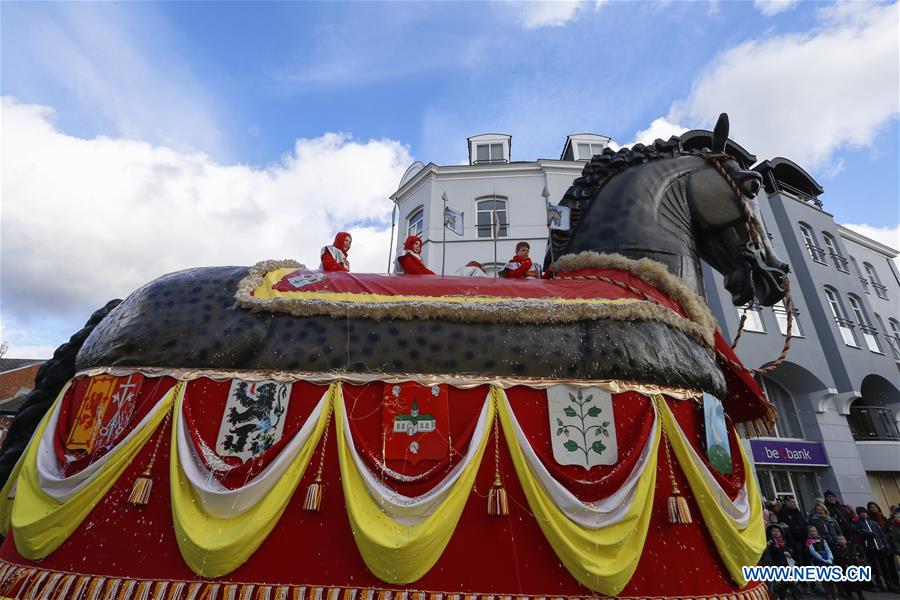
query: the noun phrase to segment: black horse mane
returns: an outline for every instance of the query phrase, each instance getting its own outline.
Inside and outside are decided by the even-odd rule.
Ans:
[[[613,177],[631,167],[654,161],[682,156],[712,154],[711,150],[704,148],[700,150],[684,149],[680,136],[672,136],[666,142],[659,138],[650,146],[639,143],[629,148],[625,148],[615,151],[608,147],[600,154],[594,156],[585,166],[580,177],[576,178],[564,195],[559,204],[570,208],[570,227],[567,231],[557,230],[550,230],[550,247],[554,259],[560,258],[571,240],[585,210],[594,197]],[[544,266],[549,266],[551,262],[551,255],[548,251]]]

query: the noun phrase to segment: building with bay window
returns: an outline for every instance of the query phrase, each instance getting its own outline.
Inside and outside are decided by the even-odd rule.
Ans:
[[[741,316],[747,315],[736,352],[748,367],[763,367],[780,354],[791,320],[792,344],[786,363],[758,380],[780,415],[772,436],[743,440],[765,497],[795,495],[805,510],[829,488],[854,507],[874,499],[885,507],[900,501],[900,283],[895,250],[836,223],[820,198],[825,191],[803,168],[786,158],[758,159],[735,143],[728,148],[744,166],[760,172],[765,186],[758,199],[766,231],[778,255],[791,264],[792,308],[784,302],[772,307],[734,307],[720,275],[704,264],[705,297],[727,340],[736,337]],[[468,138],[468,165],[412,164],[392,196],[399,216],[396,249],[399,253],[406,233],[423,236],[423,260],[435,273],[453,274],[471,260],[479,261],[493,275],[513,255],[517,241],[530,242],[532,258],[543,259],[548,235],[546,205],[557,203],[591,157],[609,145],[610,137],[586,133],[566,136],[559,158],[513,161],[511,135],[485,134]],[[444,196],[448,208],[464,213],[464,235],[459,236],[443,228]],[[687,148],[711,147],[711,133],[697,129],[680,136]]]

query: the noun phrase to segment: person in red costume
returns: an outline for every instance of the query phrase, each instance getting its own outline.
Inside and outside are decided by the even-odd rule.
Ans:
[[[320,270],[328,272],[339,271],[349,272],[349,262],[347,255],[351,246],[352,239],[349,233],[345,232],[339,232],[335,237],[333,244],[324,247],[321,252],[321,259]]]
[[[501,276],[508,278],[524,278],[528,279],[540,277],[536,266],[529,257],[530,245],[526,242],[519,242],[516,246],[516,254],[509,261],[501,272]]]
[[[436,274],[426,267],[421,258],[422,240],[418,236],[410,235],[404,243],[404,251],[396,258],[395,267],[395,273],[415,275]]]

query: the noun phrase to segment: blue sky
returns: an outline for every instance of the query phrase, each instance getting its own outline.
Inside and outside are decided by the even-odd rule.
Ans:
[[[299,228],[320,238],[336,227],[364,223],[359,235],[381,244],[391,214],[387,197],[410,161],[457,163],[466,159],[465,137],[492,130],[513,135],[513,159],[557,158],[568,133],[595,131],[625,144],[696,127],[710,128],[720,110],[732,115],[732,137],[762,159],[782,155],[802,164],[825,188],[824,205],[840,222],[880,227],[891,244],[900,223],[897,5],[889,3],[744,2],[189,3],[44,4],[0,3],[2,43],[3,207],[2,336],[10,341],[10,356],[47,352],[78,329],[92,309],[163,272],[197,264],[248,263],[285,254],[312,262],[322,238],[301,243],[291,233]],[[51,300],[31,285],[35,272],[54,267],[75,279]],[[41,214],[66,226],[45,223],[58,248],[39,250],[41,235],[20,233],[40,225]],[[258,234],[240,248],[222,246],[237,230]],[[163,223],[165,214],[183,224],[183,230]],[[98,215],[105,215],[115,227],[98,227]]]

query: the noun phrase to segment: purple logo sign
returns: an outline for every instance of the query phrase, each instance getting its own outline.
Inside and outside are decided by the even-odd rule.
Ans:
[[[776,439],[764,440],[755,440],[750,440],[754,463],[759,464],[782,465],[828,466],[828,461],[822,445],[817,442],[780,440]]]

